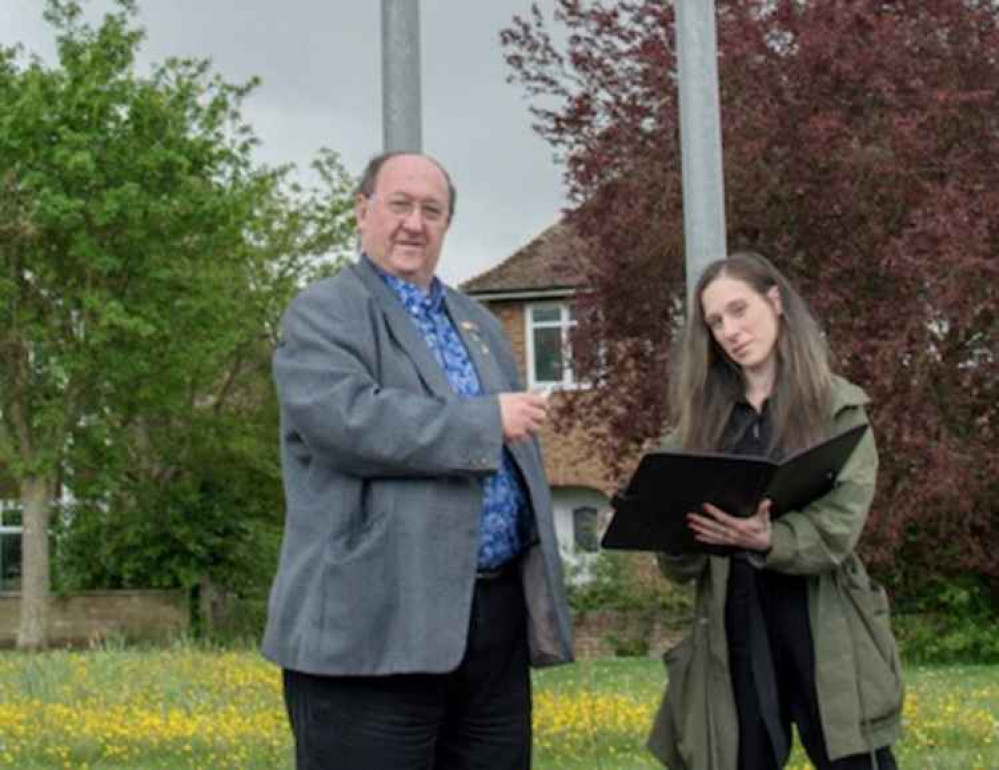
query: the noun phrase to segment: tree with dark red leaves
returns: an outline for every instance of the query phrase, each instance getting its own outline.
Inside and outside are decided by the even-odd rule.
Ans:
[[[999,483],[996,295],[999,228],[999,7],[988,0],[718,0],[718,47],[729,250],[755,249],[769,256],[800,289],[827,330],[837,370],[868,390],[881,459],[879,491],[863,543],[864,554],[899,587],[916,588],[925,576],[968,572],[999,577]],[[575,366],[599,387],[599,398],[577,397],[561,417],[585,425],[610,427],[602,448],[609,459],[623,457],[662,430],[670,343],[683,318],[683,254],[678,100],[673,9],[658,0],[609,3],[558,0],[552,20],[536,8],[501,34],[512,79],[527,88],[538,132],[552,144],[562,162],[572,207],[566,217],[588,245],[582,259],[594,292],[580,300]]]

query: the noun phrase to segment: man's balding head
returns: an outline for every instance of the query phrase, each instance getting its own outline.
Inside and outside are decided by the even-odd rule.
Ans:
[[[355,200],[355,214],[363,252],[382,270],[426,289],[432,282],[453,208],[454,189],[444,169],[434,160],[424,155],[411,153],[390,153],[376,157],[370,162],[362,178]]]

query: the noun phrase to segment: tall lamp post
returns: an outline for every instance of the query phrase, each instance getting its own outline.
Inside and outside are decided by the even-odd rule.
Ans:
[[[727,256],[717,57],[715,0],[675,0],[680,106],[680,124],[686,285],[688,301],[699,276],[710,261]]]
[[[382,0],[382,95],[383,117],[383,150],[388,151],[403,151],[420,152],[422,148],[419,0]]]

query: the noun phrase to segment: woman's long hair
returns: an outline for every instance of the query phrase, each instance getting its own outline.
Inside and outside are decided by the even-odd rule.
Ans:
[[[741,367],[727,356],[715,340],[705,320],[702,301],[703,292],[711,282],[722,276],[742,281],[763,297],[775,286],[779,294],[782,312],[778,320],[775,381],[769,404],[773,430],[773,447],[787,452],[806,447],[824,439],[832,377],[825,340],[819,327],[804,301],[779,271],[764,256],[745,251],[713,262],[705,269],[696,286],[685,328],[678,338],[678,348],[672,357],[674,370],[670,379],[670,408],[683,448],[690,451],[719,451],[724,430],[736,401],[744,397],[745,387]]]

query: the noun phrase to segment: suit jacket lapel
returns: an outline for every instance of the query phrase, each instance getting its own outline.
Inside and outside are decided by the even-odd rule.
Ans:
[[[462,303],[450,301],[450,290],[446,290],[445,303],[451,319],[461,338],[478,375],[483,393],[495,393],[509,389],[496,361],[495,354],[480,325],[467,314],[462,312]]]
[[[513,390],[513,386],[504,375],[498,364],[495,352],[487,339],[481,326],[461,310],[462,302],[447,302],[448,311],[465,345],[479,376],[483,393],[496,393]],[[505,444],[526,478],[535,463],[530,442],[521,441]]]
[[[366,286],[375,297],[383,313],[390,330],[399,342],[404,352],[412,361],[429,389],[437,395],[446,398],[455,396],[445,373],[433,355],[424,339],[403,305],[366,259],[362,258],[353,268]]]

